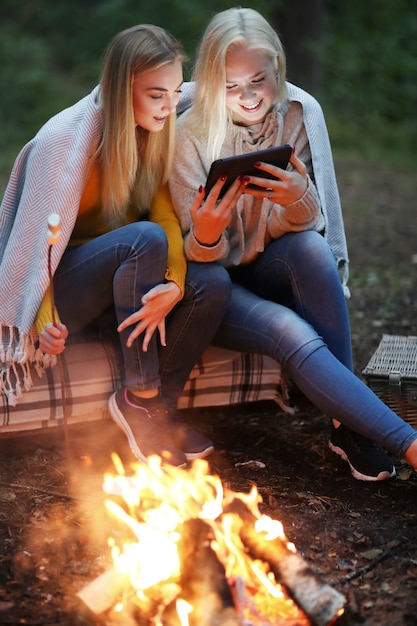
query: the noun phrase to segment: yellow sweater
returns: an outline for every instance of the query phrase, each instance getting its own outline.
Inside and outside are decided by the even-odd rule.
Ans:
[[[184,253],[182,232],[179,222],[174,211],[167,183],[158,190],[152,204],[149,219],[158,224],[165,230],[168,242],[168,261],[165,276],[165,280],[175,282],[181,290],[183,296],[186,272],[186,261]],[[99,172],[97,165],[95,165],[88,180],[81,199],[77,220],[71,238],[69,245],[79,245],[106,232],[101,218]],[[46,324],[52,322],[51,290],[47,289],[35,320],[35,326],[39,335]],[[55,316],[59,320],[58,312],[56,311]]]

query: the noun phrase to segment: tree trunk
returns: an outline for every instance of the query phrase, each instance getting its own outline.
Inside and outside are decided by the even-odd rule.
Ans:
[[[325,0],[283,0],[276,9],[271,10],[271,23],[280,35],[286,53],[287,63],[287,78],[291,82],[314,94],[320,88],[322,75],[320,56],[320,45],[322,40],[324,27]]]

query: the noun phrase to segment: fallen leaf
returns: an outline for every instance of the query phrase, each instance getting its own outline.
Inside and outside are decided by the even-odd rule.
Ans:
[[[368,560],[373,560],[379,557],[383,551],[379,549],[374,548],[376,549],[371,549],[367,551],[361,553],[362,557]]]
[[[266,466],[264,463],[260,461],[251,460],[246,462],[241,462],[235,463],[235,467],[241,467],[239,466],[249,467],[253,467],[260,468],[264,469]]]
[[[0,500],[4,502],[10,502],[16,500],[16,496],[17,497],[15,493],[10,491],[4,491],[0,492]]]

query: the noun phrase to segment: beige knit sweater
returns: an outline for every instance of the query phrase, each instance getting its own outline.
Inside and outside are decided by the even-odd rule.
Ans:
[[[220,155],[225,157],[288,143],[294,146],[297,156],[306,164],[309,177],[309,185],[303,197],[293,204],[283,207],[268,200],[245,195],[240,198],[230,224],[217,244],[210,247],[201,245],[194,236],[189,209],[200,185],[204,185],[211,163],[204,140],[193,135],[186,129],[187,112],[180,116],[178,123],[176,155],[170,181],[171,196],[184,233],[186,255],[188,259],[199,261],[220,261],[228,267],[250,262],[262,251],[271,239],[277,238],[287,232],[296,232],[308,229],[323,231],[338,264],[343,270],[343,283],[347,296],[348,258],[343,221],[330,144],[322,110],[317,101],[304,91],[288,83],[289,100],[276,106],[263,123],[254,127],[245,127],[231,124]]]

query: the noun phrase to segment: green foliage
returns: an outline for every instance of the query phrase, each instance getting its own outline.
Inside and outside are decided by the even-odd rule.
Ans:
[[[185,70],[185,78],[189,77],[195,49],[209,18],[216,12],[235,5],[231,0],[210,0],[201,4],[191,0],[93,0],[60,0],[2,0],[0,8],[0,86],[2,95],[0,101],[0,176],[5,177],[18,150],[50,116],[79,99],[97,83],[104,49],[115,33],[136,23],[155,23],[169,29],[183,44],[190,61]],[[324,107],[333,144],[338,151],[359,150],[368,157],[381,158],[390,146],[406,159],[416,154],[417,50],[417,14],[414,0],[351,0],[347,2],[328,0],[325,4],[325,38],[320,52],[324,76],[322,93],[317,94]],[[268,0],[254,0],[249,4],[269,18],[272,7],[275,11],[281,3],[276,0],[273,8]]]
[[[416,109],[417,97],[417,16],[415,0],[367,0],[351,0],[347,3],[336,0],[328,0],[326,15],[326,35],[321,55],[325,76],[320,100],[325,107],[334,145],[339,149],[360,151],[369,158],[380,159],[388,154],[398,160],[416,159],[417,123]]]
[[[0,40],[0,57],[9,61],[2,65],[0,73],[0,83],[2,95],[0,102],[0,117],[2,130],[0,136],[0,168],[6,165],[14,155],[16,146],[26,142],[30,134],[36,131],[47,118],[68,104],[70,98],[74,98],[74,89],[67,81],[64,75],[54,72],[50,49],[42,38],[27,35],[10,26],[7,30],[3,28]]]
[[[154,23],[166,28],[183,43],[189,62],[185,69],[185,78],[189,77],[193,54],[204,28],[212,14],[234,5],[220,0],[211,0],[207,3],[197,3],[193,0],[122,0],[67,0],[2,0],[0,8],[0,52],[3,62],[0,67],[0,86],[2,94],[0,101],[0,176],[5,177],[20,146],[29,139],[50,116],[77,100],[91,89],[98,81],[103,53],[108,43],[116,33],[137,23]],[[267,0],[256,0],[251,5],[266,15]]]

